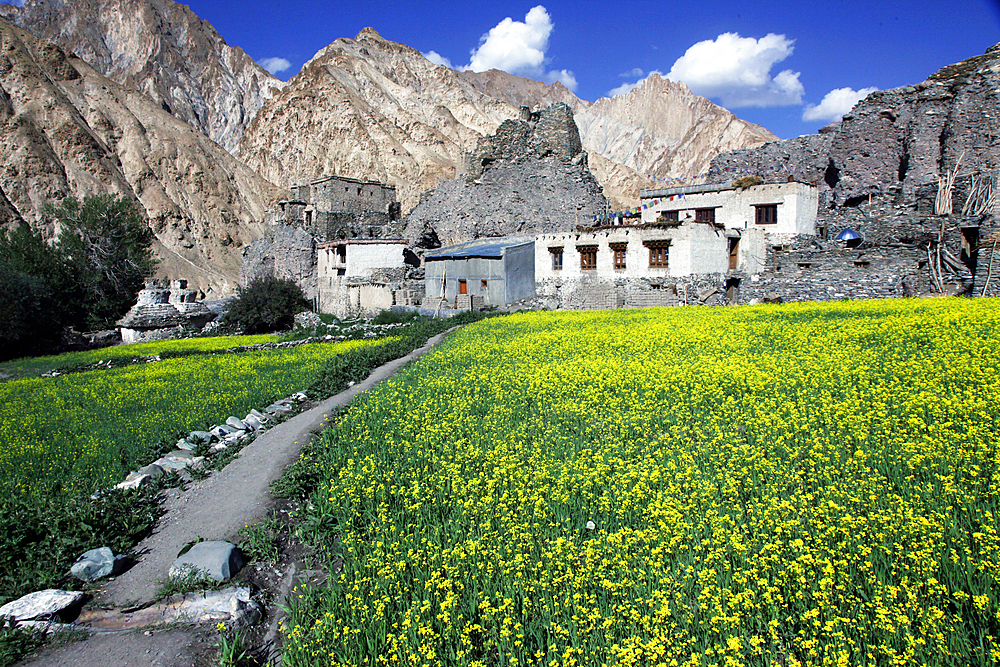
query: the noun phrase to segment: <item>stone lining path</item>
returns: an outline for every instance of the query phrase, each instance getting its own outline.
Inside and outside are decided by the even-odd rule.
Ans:
[[[268,485],[280,476],[285,467],[296,460],[301,447],[326,425],[331,410],[348,405],[355,396],[372,388],[395,373],[402,366],[426,353],[452,330],[433,337],[413,352],[378,368],[365,380],[263,433],[241,451],[240,456],[220,471],[216,471],[207,479],[189,484],[186,491],[169,498],[165,504],[165,513],[156,530],[134,550],[140,556],[137,564],[95,593],[94,604],[125,608],[151,601],[180,549],[198,536],[211,540],[217,539],[238,542],[238,530],[265,518],[271,499]],[[98,635],[84,642],[44,649],[37,658],[22,663],[34,667],[53,667],[59,665],[76,665],[128,667],[153,664],[170,667],[210,664],[204,654],[215,642],[206,643],[203,632],[191,629],[186,640],[176,630],[143,634],[139,632]]]

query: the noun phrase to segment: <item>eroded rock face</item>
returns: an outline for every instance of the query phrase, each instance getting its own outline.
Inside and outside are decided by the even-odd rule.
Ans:
[[[925,208],[937,194],[937,176],[955,168],[961,156],[961,177],[956,184],[955,207],[960,210],[972,171],[992,172],[1000,165],[1000,118],[995,101],[1000,90],[1000,44],[980,55],[942,69],[920,84],[873,93],[857,104],[841,123],[825,128],[820,134],[772,143],[755,149],[734,151],[718,156],[713,162],[716,183],[733,179],[733,171],[750,170],[770,181],[784,180],[790,176],[820,185],[820,209],[851,207],[867,202],[868,197],[914,208]]]
[[[26,0],[24,7],[0,4],[0,16],[33,34],[77,55],[104,75],[127,88],[142,91],[160,107],[196,128],[230,151],[234,151],[247,125],[265,100],[284,85],[239,48],[227,45],[211,25],[197,17],[188,7],[169,0]]]
[[[600,185],[587,168],[587,155],[582,149],[572,112],[566,104],[558,103],[524,121],[506,120],[495,134],[482,138],[469,160],[470,164],[467,176],[442,183],[412,210],[406,221],[404,236],[411,244],[427,248],[453,244],[477,238],[564,231],[590,223],[591,216],[605,211],[606,205]]]
[[[421,192],[435,186],[439,180],[455,178],[463,163],[463,152],[472,150],[478,139],[506,119],[517,116],[516,108],[482,94],[451,69],[433,64],[414,49],[383,39],[377,32],[367,27],[353,39],[338,39],[317,53],[285,87],[262,106],[240,143],[239,155],[252,167],[277,183],[302,182],[328,174],[395,184],[404,210],[412,209]]]
[[[159,260],[158,275],[186,275],[192,286],[216,297],[233,291],[237,285],[242,246],[263,235],[264,212],[287,194],[259,176],[205,136],[167,112],[141,93],[130,91],[99,74],[86,63],[0,19],[0,165],[5,202],[0,200],[0,214],[8,222],[20,218],[52,235],[56,221],[44,212],[45,205],[66,197],[108,193],[123,196],[139,203],[155,235],[153,250]]]

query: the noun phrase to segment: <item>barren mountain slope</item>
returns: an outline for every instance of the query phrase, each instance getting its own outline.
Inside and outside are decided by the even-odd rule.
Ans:
[[[230,151],[234,151],[246,126],[266,99],[284,84],[255,63],[242,49],[227,45],[211,25],[197,17],[188,7],[169,0],[26,0],[24,8],[0,4],[0,15],[16,25],[73,53],[116,82],[143,91],[164,109],[197,128]]]
[[[630,92],[610,98],[604,97],[593,103],[581,100],[557,82],[551,86],[496,70],[480,73],[464,72],[460,74],[485,93],[514,105],[545,106],[555,102],[565,102],[573,108],[584,146],[590,157],[591,167],[609,196],[631,198],[630,206],[637,201],[639,188],[653,185],[650,176],[681,178],[692,178],[706,172],[712,158],[719,153],[737,148],[754,147],[778,138],[770,132],[757,125],[744,121],[706,99],[695,95],[682,83],[675,83],[654,74]]]
[[[239,144],[239,156],[264,176],[281,185],[326,174],[375,179],[396,185],[405,210],[417,203],[420,193],[435,186],[440,180],[454,178],[463,164],[463,151],[472,151],[479,137],[495,129],[501,121],[517,116],[517,109],[481,93],[452,70],[432,63],[415,50],[386,40],[367,27],[353,39],[339,39],[316,54],[284,89],[263,105]]]
[[[0,19],[0,187],[16,212],[5,215],[4,223],[19,217],[52,233],[54,221],[43,212],[44,205],[70,195],[81,196],[110,192],[140,201],[156,236],[155,251],[162,261],[159,273],[192,280],[194,285],[218,295],[231,290],[237,282],[242,246],[263,234],[261,222],[268,204],[288,194],[263,179],[205,136],[162,109],[143,94],[126,89],[99,74],[86,63]]]

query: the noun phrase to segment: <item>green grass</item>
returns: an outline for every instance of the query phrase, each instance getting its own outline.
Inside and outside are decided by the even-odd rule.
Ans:
[[[385,341],[351,341],[340,343],[309,344],[292,348],[214,356],[191,356],[115,369],[90,371],[51,378],[30,378],[0,384],[0,486],[7,494],[48,494],[55,490],[88,491],[118,482],[131,469],[146,464],[171,447],[185,432],[221,422],[231,415],[242,417],[252,408],[260,408],[281,397],[305,388],[324,362],[344,352],[361,347],[373,347]]]
[[[278,336],[270,334],[250,336],[223,336],[169,340],[123,345],[92,350],[37,357],[29,357],[0,363],[0,379],[17,379],[27,377],[36,377],[57,368],[72,368],[110,360],[119,360],[158,355],[165,353],[208,352],[236,347],[278,341]]]

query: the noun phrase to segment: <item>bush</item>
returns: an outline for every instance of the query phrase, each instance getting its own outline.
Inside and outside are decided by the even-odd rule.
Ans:
[[[419,314],[415,311],[404,311],[382,310],[371,320],[372,324],[380,325],[404,323],[419,319]]]
[[[752,186],[758,185],[763,183],[763,179],[759,176],[755,175],[750,175],[735,179],[732,184],[733,187],[739,189],[746,189]]]
[[[228,325],[240,328],[246,334],[258,334],[291,329],[294,324],[294,315],[309,306],[301,289],[293,280],[269,276],[254,279],[245,288],[240,288],[238,296],[231,304],[224,321]]]

